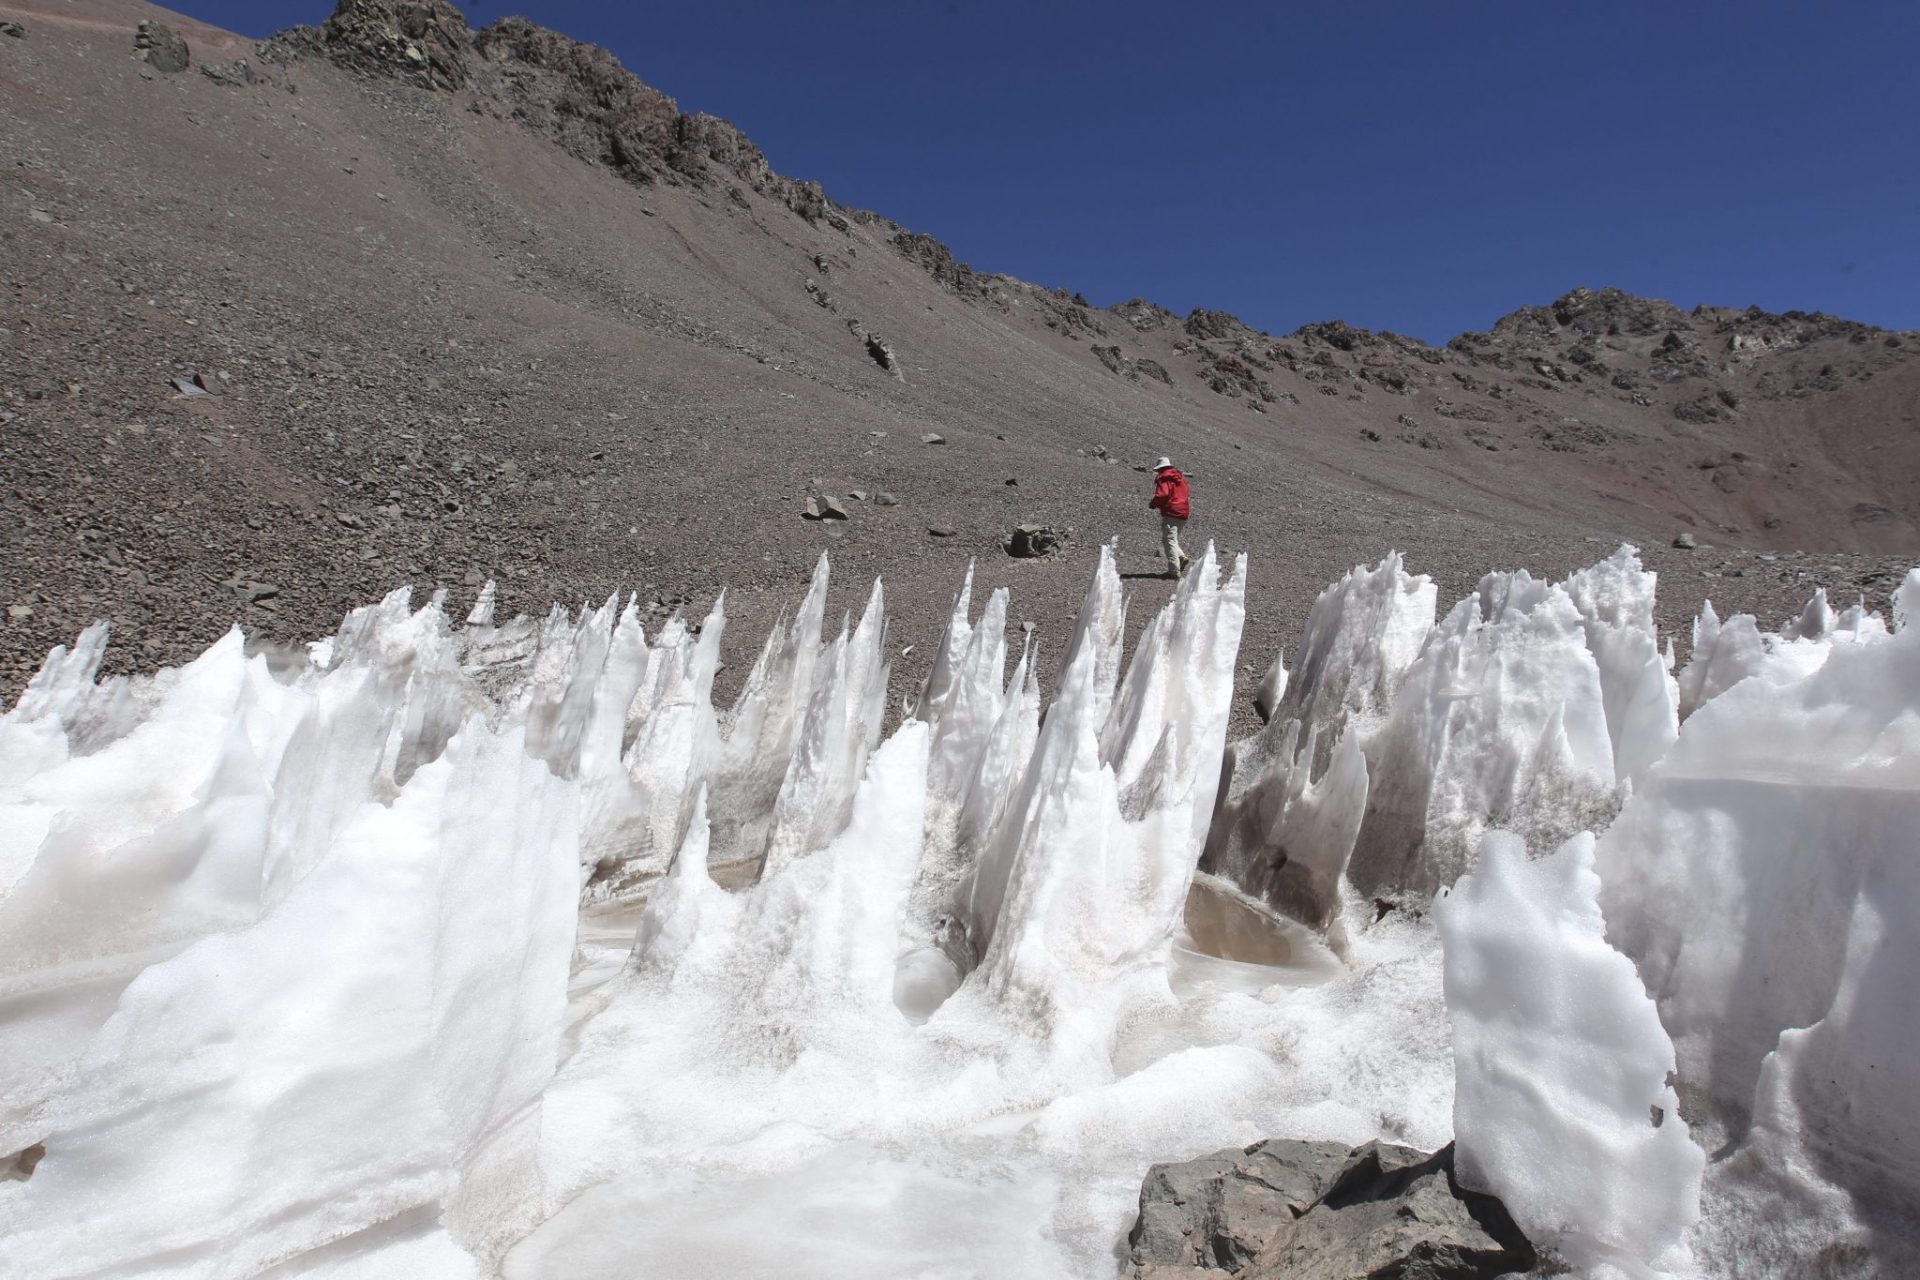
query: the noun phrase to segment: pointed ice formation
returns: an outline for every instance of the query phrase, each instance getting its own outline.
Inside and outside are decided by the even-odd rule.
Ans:
[[[1310,613],[1298,671],[1289,673],[1278,655],[1255,695],[1256,706],[1269,721],[1267,728],[1229,748],[1226,777],[1213,816],[1201,867],[1228,877],[1288,915],[1324,932],[1334,925],[1339,905],[1339,887],[1368,803],[1368,776],[1363,744],[1377,728],[1433,626],[1437,592],[1428,577],[1408,575],[1396,551],[1372,569],[1357,567],[1319,595]]]
[[[409,779],[390,808],[367,803],[342,827],[321,863],[255,924],[211,935],[141,972],[45,1109],[6,1123],[0,1145],[41,1137],[58,1154],[38,1168],[26,1196],[0,1200],[9,1259],[22,1275],[153,1274],[151,1259],[178,1275],[247,1275],[299,1251],[429,1205],[465,1247],[484,1257],[526,1226],[537,1204],[533,1149],[540,1095],[552,1069],[575,916],[571,788],[527,755],[518,732],[497,739],[476,723]],[[493,801],[506,794],[519,802],[503,814]]]
[[[1069,1058],[1104,1054],[1116,1027],[1118,1010],[1147,983],[1163,983],[1166,957],[1200,850],[1218,782],[1244,605],[1245,561],[1224,579],[1210,545],[1145,634],[1101,725],[1101,644],[1078,642],[1023,778],[994,835],[963,885],[958,914],[979,967],[977,993],[1015,1012],[1033,1035]],[[1099,635],[1107,589],[1098,578],[1081,620],[1082,634]]]
[[[1913,836],[1920,828],[1920,632],[1910,624],[1893,635],[1858,643],[1820,644],[1819,662],[1807,670],[1809,639],[1782,641],[1756,671],[1695,710],[1669,754],[1654,766],[1597,845],[1609,938],[1636,961],[1676,1047],[1684,1103],[1710,1148],[1753,1153],[1717,1163],[1708,1178],[1708,1200],[1742,1204],[1753,1232],[1743,1240],[1707,1224],[1706,1239],[1741,1274],[1786,1274],[1815,1267],[1812,1237],[1864,1247],[1873,1239],[1868,1225],[1895,1205],[1911,1216],[1920,1205],[1920,1129],[1910,1099],[1920,1088],[1920,1053],[1903,978],[1920,965],[1920,867]],[[1910,578],[1897,604],[1920,602],[1920,579]]]
[[[1427,576],[1407,574],[1399,552],[1391,552],[1373,569],[1357,567],[1320,594],[1309,613],[1297,663],[1270,717],[1276,719],[1298,719],[1305,730],[1317,730],[1323,753],[1331,750],[1349,719],[1359,718],[1363,734],[1389,708],[1436,620],[1437,589]],[[1325,767],[1324,753],[1315,768]]]
[[[1705,1153],[1690,1140],[1672,1085],[1674,1049],[1630,961],[1606,942],[1591,836],[1582,832],[1551,855],[1529,862],[1525,843],[1508,834],[1489,834],[1476,869],[1434,904],[1445,952],[1446,994],[1457,1066],[1454,1116],[1461,1185],[1497,1195],[1530,1239],[1578,1268],[1667,1266],[1683,1263],[1682,1241],[1697,1218]]]
[[[908,721],[882,742],[889,673],[883,591],[823,643],[828,567],[821,561],[795,617],[773,628],[731,712],[712,706],[726,607],[643,634],[633,599],[496,623],[490,587],[460,625],[397,591],[304,650],[249,657],[239,632],[154,678],[99,680],[104,628],[55,653],[0,728],[0,1266],[36,1275],[557,1277],[769,1271],[866,1279],[965,1267],[1021,1279],[1108,1276],[1146,1163],[1275,1135],[1459,1143],[1461,1176],[1500,1191],[1521,1223],[1577,1265],[1644,1276],[1683,1257],[1717,1280],[1889,1260],[1920,1234],[1919,1075],[1908,991],[1920,913],[1912,834],[1920,825],[1920,572],[1895,597],[1896,628],[1818,597],[1779,635],[1705,609],[1678,680],[1652,629],[1654,580],[1628,548],[1555,586],[1520,572],[1490,574],[1435,627],[1432,586],[1390,557],[1322,594],[1291,673],[1277,658],[1259,687],[1267,728],[1226,751],[1246,577],[1207,550],[1122,660],[1125,605],[1110,549],[1101,551],[1046,715],[1031,644],[1009,665],[1004,591],[973,617],[970,574]],[[1260,900],[1192,874],[1201,856]],[[1390,901],[1343,919],[1357,891]]]
[[[1254,736],[1231,745],[1226,756],[1227,783],[1221,794],[1200,865],[1202,869],[1230,879],[1286,915],[1326,934],[1335,924],[1340,910],[1340,885],[1366,810],[1369,779],[1357,725],[1345,729],[1322,776],[1310,777],[1318,728],[1311,728],[1301,745],[1299,719],[1276,719]]]

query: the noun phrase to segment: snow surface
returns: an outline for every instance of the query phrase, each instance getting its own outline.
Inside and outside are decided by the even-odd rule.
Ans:
[[[491,586],[463,617],[396,592],[300,653],[254,653],[237,630],[181,670],[101,681],[104,625],[56,653],[0,725],[0,1275],[242,1277],[1110,1276],[1147,1166],[1272,1136],[1459,1146],[1461,1177],[1501,1194],[1525,1229],[1582,1275],[1897,1275],[1920,1239],[1920,1042],[1906,985],[1920,965],[1920,570],[1896,597],[1895,625],[1819,597],[1777,633],[1703,608],[1690,663],[1677,674],[1652,625],[1655,582],[1629,548],[1557,584],[1495,572],[1436,623],[1437,592],[1394,556],[1346,575],[1315,603],[1294,671],[1276,656],[1257,693],[1273,721],[1245,743],[1225,742],[1248,575],[1208,550],[1125,654],[1126,604],[1110,552],[1101,552],[1049,707],[1029,648],[1009,652],[1004,591],[973,612],[971,571],[907,721],[883,737],[890,646],[883,591],[829,632],[824,558],[796,612],[773,628],[732,708],[712,705],[727,613],[644,632],[633,600],[497,622]]]

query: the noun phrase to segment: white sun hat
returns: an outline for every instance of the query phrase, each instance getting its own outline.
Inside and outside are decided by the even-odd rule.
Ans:
[[[1155,470],[1161,470],[1171,468],[1173,465],[1170,458],[1164,455],[1159,457],[1155,465]]]

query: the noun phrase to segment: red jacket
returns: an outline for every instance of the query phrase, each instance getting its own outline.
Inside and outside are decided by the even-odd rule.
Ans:
[[[1187,479],[1177,468],[1167,467],[1157,472],[1154,495],[1149,504],[1150,509],[1159,511],[1165,516],[1183,521],[1189,517],[1189,488]]]

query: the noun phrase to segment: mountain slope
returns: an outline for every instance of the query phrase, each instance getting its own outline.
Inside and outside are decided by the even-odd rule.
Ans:
[[[1813,579],[1881,594],[1920,541],[1920,340],[1816,316],[1677,309],[1610,291],[1573,293],[1441,348],[1330,323],[1276,338],[1205,310],[1183,318],[1141,301],[1111,308],[963,266],[941,245],[780,175],[730,124],[680,112],[602,52],[512,19],[474,33],[449,5],[350,0],[326,27],[288,33],[261,46],[129,0],[0,4],[27,34],[0,42],[0,135],[11,162],[0,322],[8,372],[0,414],[0,572],[12,618],[0,641],[0,689],[10,696],[43,652],[95,616],[113,617],[122,665],[154,665],[236,621],[289,636],[401,583],[466,590],[497,575],[508,609],[638,588],[665,610],[727,586],[741,654],[827,548],[849,603],[878,572],[922,657],[969,555],[1057,650],[1096,542],[1117,534],[1128,571],[1157,568],[1140,466],[1166,451],[1195,475],[1195,534],[1255,557],[1246,666],[1293,640],[1314,591],[1351,564],[1398,545],[1451,596],[1495,563],[1557,574],[1635,538],[1669,579],[1666,607],[1794,608]],[[1073,527],[1065,557],[1010,561],[999,539],[1023,519]],[[140,19],[171,24],[193,50],[189,69],[169,75],[133,49]],[[807,495],[897,495],[898,506],[849,501],[849,522],[803,522]],[[215,395],[181,395],[168,382],[198,373]],[[1714,550],[1666,550],[1683,529]]]

